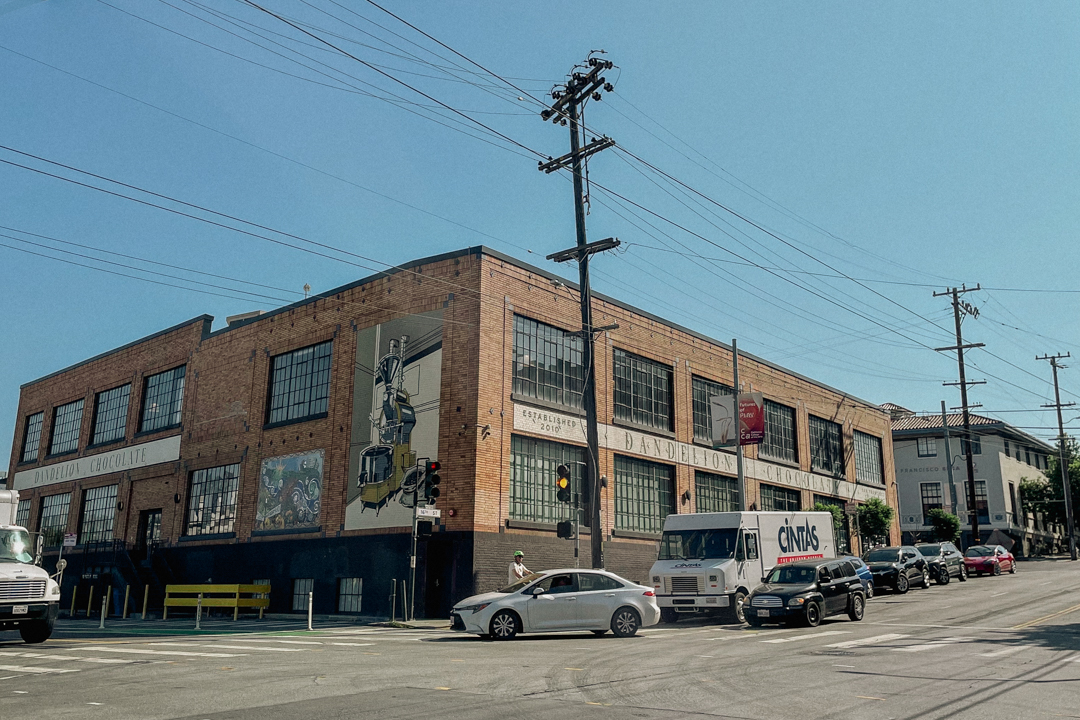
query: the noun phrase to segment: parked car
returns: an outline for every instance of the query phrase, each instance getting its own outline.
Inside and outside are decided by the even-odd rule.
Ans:
[[[873,575],[869,568],[862,559],[856,556],[845,556],[841,559],[851,562],[858,576],[862,582],[863,588],[867,599],[871,599],[874,595],[874,582]]]
[[[597,570],[560,569],[531,574],[498,591],[470,597],[456,604],[451,613],[451,629],[501,640],[509,640],[521,633],[587,631],[600,635],[610,631],[619,637],[632,637],[640,628],[658,624],[660,616],[653,589],[633,583],[609,572]]]
[[[965,553],[964,562],[969,574],[973,573],[979,576],[986,574],[1000,575],[1005,570],[1011,573],[1016,573],[1015,558],[1007,549],[999,545],[980,545],[969,547]]]
[[[963,556],[953,543],[949,542],[920,544],[914,547],[926,558],[931,576],[938,584],[948,584],[954,575],[962,582],[967,581],[967,570]]]
[[[922,554],[912,546],[875,548],[862,556],[873,575],[875,588],[889,587],[901,594],[906,593],[913,582],[928,588],[931,580],[928,565]]]
[[[863,620],[866,598],[862,584],[852,563],[844,559],[820,559],[786,563],[774,567],[747,599],[744,610],[747,623],[755,627],[771,622],[802,623],[812,627],[817,626],[824,617],[844,613],[853,621]]]

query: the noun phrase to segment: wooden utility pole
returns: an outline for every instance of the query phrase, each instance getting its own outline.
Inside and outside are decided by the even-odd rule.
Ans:
[[[1059,461],[1066,513],[1066,531],[1068,536],[1070,553],[1070,558],[1073,562],[1078,559],[1072,502],[1072,496],[1068,465],[1068,457],[1061,408],[1075,406],[1075,402],[1061,404],[1057,369],[1068,367],[1058,363],[1059,359],[1071,357],[1070,352],[1063,355],[1059,354],[1051,356],[1047,355],[1036,357],[1036,360],[1048,360],[1052,366],[1055,391],[1055,403],[1041,406],[1056,409],[1059,431]]]

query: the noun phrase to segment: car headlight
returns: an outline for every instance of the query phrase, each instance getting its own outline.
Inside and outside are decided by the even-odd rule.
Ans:
[[[799,607],[804,605],[807,598],[797,597],[789,600],[788,605],[790,607]]]
[[[456,609],[459,613],[471,612],[472,613],[480,612],[491,604],[490,602],[489,602],[468,606],[460,607]]]

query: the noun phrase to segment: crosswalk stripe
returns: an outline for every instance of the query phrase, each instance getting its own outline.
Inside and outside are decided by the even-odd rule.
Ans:
[[[978,654],[982,657],[998,657],[1014,653],[1030,647],[1035,647],[1032,645],[1022,645],[1018,646],[1015,646],[992,652]]]
[[[824,646],[831,648],[849,648],[875,644],[905,638],[910,636],[903,634],[885,634],[883,635],[831,644]]]
[[[264,646],[230,645],[214,643],[167,642],[155,642],[150,644],[154,646],[186,647],[190,648],[195,647],[204,647],[234,650],[254,650],[270,652],[303,652],[302,648],[283,648]]]
[[[79,669],[73,668],[50,668],[30,666],[0,665],[0,671],[20,672],[27,673],[37,674],[58,673],[56,674],[79,672]]]
[[[956,638],[945,638],[916,645],[898,648],[892,648],[893,651],[904,652],[920,652],[970,641],[975,638],[958,637]]]
[[[102,658],[88,658],[75,656],[71,656],[25,652],[0,652],[0,655],[9,656],[18,656],[37,659],[41,659],[63,661],[77,661],[108,664],[127,664],[134,661],[124,659]]]
[[[851,631],[826,631],[822,632],[791,637],[759,641],[763,643],[771,643],[775,644],[792,642],[842,634],[851,634]]]
[[[276,639],[266,639],[246,638],[245,642],[272,643],[294,644],[309,645],[320,645],[324,643],[313,640],[298,640]]]
[[[191,652],[175,650],[155,650],[132,648],[110,647],[83,647],[83,651],[107,652],[120,653],[154,655],[167,655],[201,657],[217,657],[221,658],[242,657],[246,656],[246,653],[219,653]]]
[[[375,643],[361,643],[339,642],[332,642],[331,645],[340,646],[362,647],[367,646],[371,646]]]

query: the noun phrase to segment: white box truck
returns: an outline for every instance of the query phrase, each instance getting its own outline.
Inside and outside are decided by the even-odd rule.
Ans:
[[[56,580],[40,567],[42,555],[42,536],[34,540],[26,529],[15,524],[19,498],[18,492],[13,490],[0,490],[0,631],[17,629],[26,643],[42,643],[52,635],[59,608],[60,588]],[[64,567],[59,567],[57,573],[61,572]]]
[[[832,515],[827,512],[723,512],[717,513],[672,514],[666,517],[657,560],[651,568],[651,581],[664,622],[674,622],[682,613],[711,613],[727,615],[732,620],[743,621],[742,605],[749,592],[761,582],[761,578],[775,565],[796,560],[834,557],[836,550]]]

